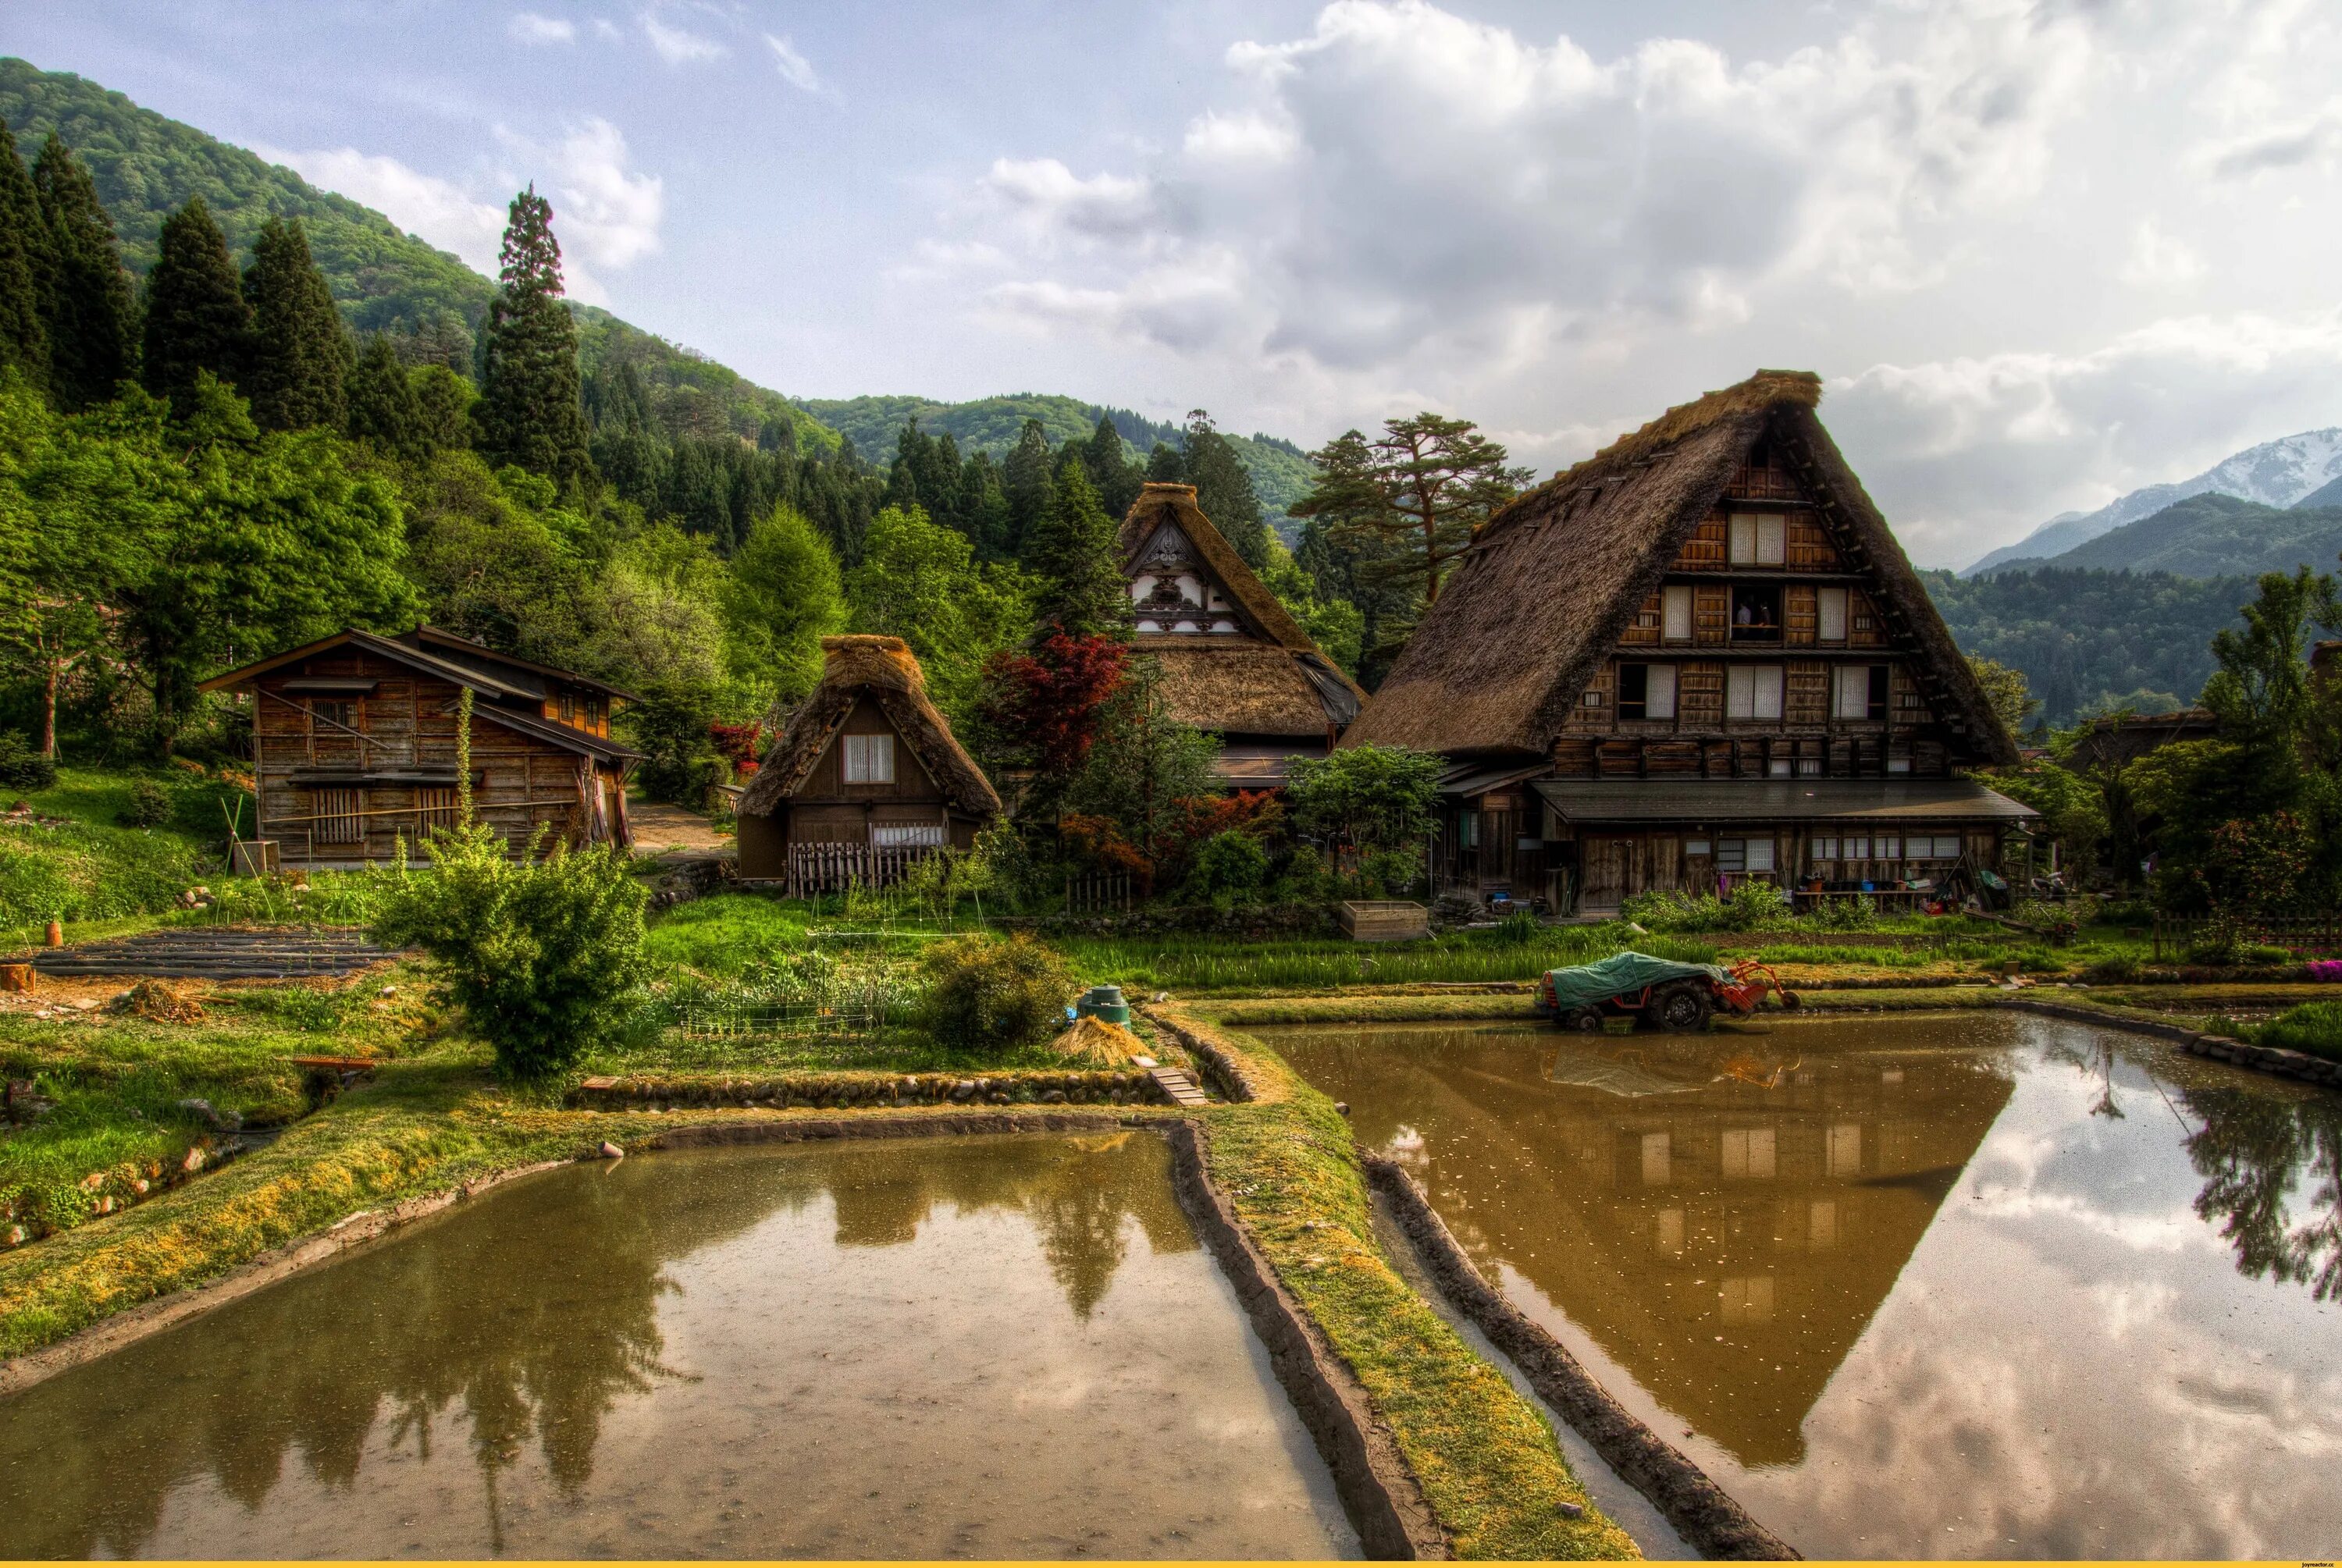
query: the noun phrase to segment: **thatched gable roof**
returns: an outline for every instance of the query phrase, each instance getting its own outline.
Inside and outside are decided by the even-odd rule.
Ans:
[[[1748,380],[1678,406],[1509,504],[1486,524],[1343,743],[1402,744],[1456,755],[1547,754],[1584,689],[1759,438],[1769,435],[1793,463],[1857,565],[1873,575],[1886,613],[1917,650],[1913,672],[1931,702],[1967,743],[1970,761],[2013,764],[2017,754],[1892,533],[1816,415],[1821,381],[1809,372],[1762,371]]]
[[[1139,575],[1141,554],[1166,524],[1175,526],[1191,547],[1196,564],[1218,585],[1246,628],[1242,634],[1140,634],[1134,651],[1157,659],[1172,709],[1183,721],[1216,733],[1317,737],[1351,722],[1366,694],[1329,659],[1201,510],[1192,484],[1146,483],[1123,520],[1119,538],[1126,575]]]
[[[743,793],[737,809],[740,815],[770,815],[801,785],[861,700],[873,700],[955,809],[980,821],[999,817],[1004,810],[998,795],[926,694],[922,670],[905,641],[892,636],[850,635],[823,638],[825,670],[819,685],[766,756],[756,777]]]

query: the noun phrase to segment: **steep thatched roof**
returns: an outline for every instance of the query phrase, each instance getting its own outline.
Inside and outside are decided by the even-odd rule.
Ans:
[[[742,815],[770,815],[800,786],[860,701],[866,697],[876,704],[956,810],[982,821],[1003,814],[1000,798],[926,694],[922,670],[905,642],[891,636],[856,635],[824,638],[825,669],[820,685],[792,720],[786,733],[768,751],[756,775],[742,795],[737,809]]]
[[[1791,462],[1846,544],[1853,564],[1874,575],[1888,621],[1917,647],[1913,674],[1976,762],[2014,763],[2017,754],[1892,533],[1817,418],[1820,378],[1807,372],[1762,371],[1746,381],[1678,406],[1508,504],[1486,524],[1343,744],[1396,744],[1457,755],[1546,754],[1581,693],[1758,439],[1768,435]]]
[[[1148,482],[1126,515],[1119,534],[1126,574],[1139,575],[1141,554],[1166,523],[1175,525],[1192,550],[1196,564],[1216,582],[1236,611],[1242,634],[1141,634],[1135,651],[1158,660],[1172,709],[1183,721],[1218,733],[1319,737],[1349,723],[1365,699],[1365,694],[1332,663],[1200,509],[1193,485]]]

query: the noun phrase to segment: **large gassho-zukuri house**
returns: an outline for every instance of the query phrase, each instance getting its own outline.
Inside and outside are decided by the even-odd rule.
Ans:
[[[640,755],[611,739],[611,715],[630,694],[580,674],[499,654],[458,634],[425,624],[395,637],[351,629],[205,681],[200,690],[237,692],[252,702],[254,762],[259,821],[255,838],[276,842],[281,861],[325,869],[390,862],[403,844],[414,854],[429,830],[454,826],[457,809],[458,714],[462,693],[473,694],[470,755],[474,814],[521,847],[543,826],[551,843],[629,844],[624,784]]]
[[[770,749],[737,805],[738,874],[746,881],[783,884],[799,893],[893,881],[916,859],[939,850],[970,848],[978,831],[1002,817],[1002,802],[927,695],[920,665],[904,640],[891,636],[847,635],[825,638],[822,682]]]
[[[1275,789],[1285,782],[1288,756],[1324,757],[1359,711],[1366,695],[1320,649],[1199,508],[1193,485],[1148,482],[1126,514],[1119,535],[1135,617],[1134,652],[1157,660],[1170,709],[1180,721],[1223,737],[1217,774],[1226,789]]]
[[[1718,891],[1753,876],[1811,895],[1956,886],[2000,869],[2006,839],[2034,814],[1957,770],[2017,761],[2017,751],[1886,523],[1816,414],[1821,383],[1810,373],[1766,372],[1675,409],[1503,508],[1483,528],[1344,743],[1398,744],[1446,754],[1447,816],[1434,845],[1434,883],[1443,891],[1546,897],[1557,912],[1605,913],[1643,890]]]

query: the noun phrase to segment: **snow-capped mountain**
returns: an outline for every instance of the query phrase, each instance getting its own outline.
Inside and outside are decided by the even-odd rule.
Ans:
[[[1997,549],[1961,571],[1967,577],[2012,560],[2038,560],[2057,556],[2126,524],[2145,518],[2188,497],[2212,491],[2277,508],[2288,508],[2342,475],[2342,428],[2327,428],[2284,437],[2239,452],[2189,480],[2148,486],[2129,494],[2094,513],[2060,514],[2016,544]]]

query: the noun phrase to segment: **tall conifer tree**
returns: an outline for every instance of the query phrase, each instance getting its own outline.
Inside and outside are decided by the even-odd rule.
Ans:
[[[0,365],[16,365],[36,386],[47,384],[49,357],[45,304],[53,266],[52,241],[30,174],[4,120],[0,120]]]
[[[565,483],[584,482],[594,475],[581,401],[580,375],[575,326],[563,301],[564,285],[550,205],[530,186],[512,201],[501,254],[501,285],[487,323],[481,401],[475,409],[482,449],[492,463],[510,463]]]
[[[1257,572],[1267,568],[1269,534],[1251,478],[1232,445],[1217,432],[1206,410],[1192,410],[1183,436],[1185,482],[1196,485],[1197,504],[1244,560]]]
[[[1014,554],[1022,554],[1027,538],[1051,503],[1052,453],[1046,429],[1037,419],[1028,418],[1021,429],[1018,440],[1003,460],[1002,484],[1009,506],[1009,550]]]
[[[1026,535],[1022,563],[1039,579],[1035,608],[1038,624],[1079,637],[1127,637],[1132,621],[1127,584],[1121,569],[1117,525],[1103,510],[1078,455],[1067,457],[1057,474],[1046,506]]]
[[[315,265],[301,222],[271,216],[264,225],[255,244],[253,259],[244,276],[244,291],[252,314],[251,348],[241,389],[250,400],[255,421],[264,429],[289,430],[343,424],[346,406],[345,385],[355,357],[326,281]]]
[[[424,444],[424,414],[405,366],[401,364],[388,335],[379,333],[370,336],[345,385],[345,432],[352,439],[369,443],[385,454],[405,457],[419,455]]]
[[[115,231],[96,194],[93,180],[60,136],[52,134],[35,164],[32,179],[50,238],[51,267],[45,300],[51,390],[59,405],[72,411],[113,398],[118,384],[135,374],[135,304],[119,255]]]
[[[251,319],[239,276],[223,234],[199,195],[164,221],[158,237],[157,259],[149,275],[142,379],[149,393],[174,400],[174,414],[183,418],[198,374],[206,371],[223,383],[240,384],[249,346]]]

